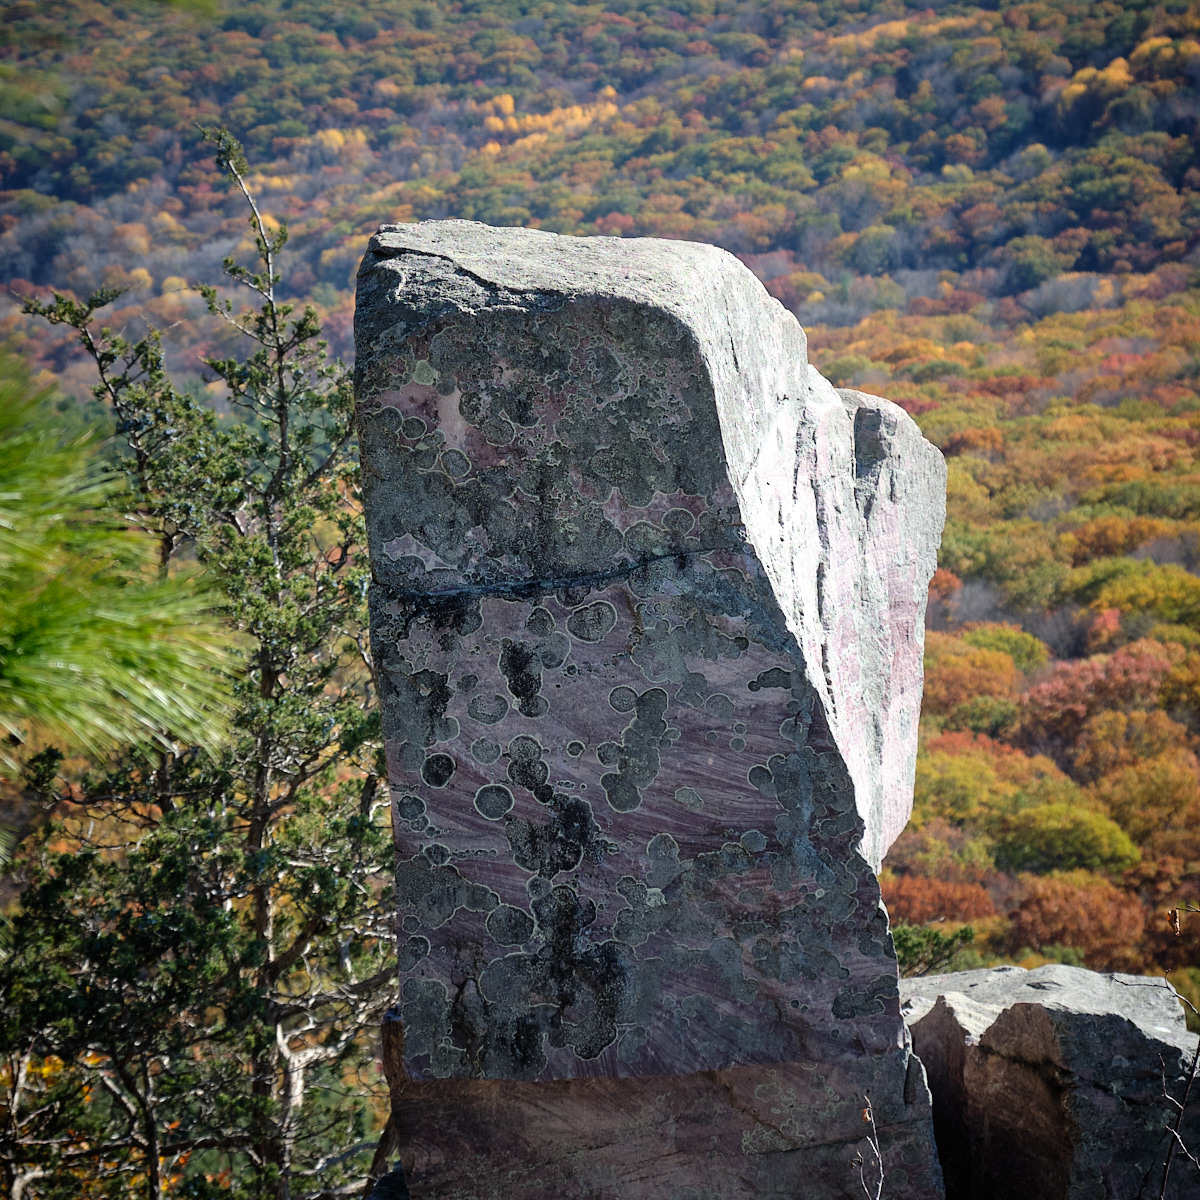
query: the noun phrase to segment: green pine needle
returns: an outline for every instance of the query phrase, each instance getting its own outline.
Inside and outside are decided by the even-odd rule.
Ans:
[[[34,388],[27,371],[9,356],[0,358],[0,729],[14,747],[34,731],[94,755],[122,743],[213,744],[222,736],[226,707],[228,654],[221,631],[209,615],[211,600],[195,582],[159,576],[154,569],[154,546],[148,538],[125,527],[107,507],[116,494],[114,481],[97,472],[95,434],[75,429],[55,412],[47,393]],[[14,753],[0,745],[0,773],[18,769]]]

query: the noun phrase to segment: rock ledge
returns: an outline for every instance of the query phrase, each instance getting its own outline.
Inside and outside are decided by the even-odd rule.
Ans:
[[[1182,1097],[1198,1039],[1186,1030],[1184,1011],[1173,989],[1163,980],[1049,964],[1031,971],[1012,966],[900,981],[902,1007],[916,1051],[926,1068],[933,1096],[935,1131],[949,1200],[1156,1200],[1169,1138],[1165,1125],[1177,1112],[1163,1094],[1164,1084],[1176,1098]],[[1168,1180],[1169,1200],[1191,1200],[1200,1195],[1200,1171],[1177,1154]],[[1200,1098],[1198,1094],[1188,1108],[1181,1134],[1194,1153],[1200,1149]]]

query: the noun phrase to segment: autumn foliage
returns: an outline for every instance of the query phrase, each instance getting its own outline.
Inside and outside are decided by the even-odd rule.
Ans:
[[[1146,912],[1137,898],[1108,881],[1085,872],[1025,879],[1025,895],[1012,913],[1007,946],[1014,954],[1023,949],[1057,946],[1076,947],[1084,951],[1088,965],[1097,970],[1135,970],[1141,966],[1140,944],[1146,923]]]
[[[1040,748],[1058,757],[1066,754],[1089,719],[1100,713],[1144,710],[1155,707],[1161,689],[1173,666],[1171,650],[1157,642],[1140,640],[1108,656],[1098,655],[1081,661],[1057,664],[1050,678],[1030,689],[1023,697],[1023,712],[1019,739],[1026,746]]]
[[[91,379],[65,332],[35,327],[19,310],[22,295],[123,288],[113,326],[163,329],[170,368],[219,409],[225,398],[197,364],[229,355],[236,335],[208,316],[190,281],[211,276],[224,253],[249,254],[241,208],[196,128],[222,120],[247,144],[256,194],[291,228],[284,293],[317,309],[334,353],[350,356],[355,269],[380,222],[456,217],[583,236],[689,238],[732,251],[808,329],[810,358],[834,383],[884,395],[907,410],[948,459],[948,518],[931,595],[924,707],[913,821],[886,859],[885,893],[896,917],[978,924],[977,963],[1022,953],[1146,971],[1200,967],[1200,944],[1169,932],[1162,914],[1200,895],[1200,12],[1189,4],[918,7],[882,0],[776,0],[733,5],[711,0],[661,7],[400,2],[237,4],[207,15],[199,5],[113,5],[91,0],[19,0],[4,7],[0,46],[0,337],[68,391],[86,399]]]
[[[1200,762],[1196,734],[1200,719],[1193,689],[1198,655],[1184,648],[1191,626],[1154,627],[1150,637],[1130,636],[1138,625],[1118,609],[1108,653],[1093,653],[1066,623],[1066,645],[1055,660],[1046,644],[1012,622],[965,622],[928,633],[927,682],[913,820],[888,856],[882,889],[892,917],[913,924],[977,925],[976,945],[956,958],[960,966],[1007,958],[1080,962],[1097,969],[1186,972],[1194,967],[1200,929],[1175,938],[1164,919],[1170,908],[1195,903],[1200,863]],[[980,732],[974,718],[1001,703],[1011,709],[1011,719],[992,733]],[[1030,613],[1025,621],[1045,627],[1045,619]]]
[[[960,921],[969,921],[996,915],[996,908],[987,891],[977,883],[950,882],[918,876],[885,877],[883,887],[885,900],[892,918],[914,924],[923,924],[951,918]]]

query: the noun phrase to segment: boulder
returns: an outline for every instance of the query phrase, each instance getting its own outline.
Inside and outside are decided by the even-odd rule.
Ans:
[[[1166,980],[1095,972],[1058,964],[1031,970],[1011,966],[900,981],[902,1000],[914,1047],[926,1069],[933,1095],[935,1131],[949,1200],[1156,1200],[1162,1193],[1163,1170],[1171,1138],[1166,1127],[1180,1112],[1164,1094],[1183,1100],[1198,1041],[1186,1028],[1184,1009]],[[1200,1170],[1176,1151],[1164,1196],[1176,1200],[1200,1196]],[[1190,1151],[1200,1157],[1200,1090],[1197,1086],[1179,1132]]]
[[[939,1195],[926,1089],[900,1017],[896,965],[874,868],[909,816],[920,697],[924,606],[944,514],[944,463],[902,410],[874,396],[837,392],[807,363],[804,331],[735,258],[710,246],[652,240],[580,239],[452,221],[384,228],[372,241],[358,278],[356,382],[372,572],[372,645],[381,691],[397,856],[404,1081],[393,1085],[393,1119],[415,1197],[808,1197],[855,1195],[868,1094],[878,1122],[890,1197]]]

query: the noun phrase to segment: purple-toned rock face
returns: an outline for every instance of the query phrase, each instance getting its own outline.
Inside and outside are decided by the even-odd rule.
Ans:
[[[576,239],[455,222],[385,228],[373,241],[360,274],[357,323],[358,391],[374,584],[372,642],[383,693],[396,836],[401,1005],[408,1084],[393,1079],[393,1106],[415,1197],[564,1197],[831,1196],[855,1192],[864,1095],[870,1093],[884,1141],[889,1196],[937,1195],[927,1095],[899,1016],[896,965],[872,867],[908,818],[920,696],[923,605],[943,518],[944,466],[903,412],[876,397],[836,392],[807,365],[803,330],[734,258],[709,246],[644,240]]]

